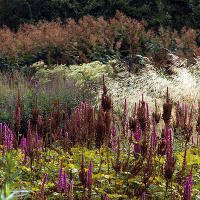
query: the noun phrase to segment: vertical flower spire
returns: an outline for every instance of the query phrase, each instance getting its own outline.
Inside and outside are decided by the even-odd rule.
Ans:
[[[68,194],[68,183],[66,173],[64,170],[63,181],[63,188],[66,195]]]
[[[184,189],[183,200],[191,200],[192,186],[193,181],[192,180],[192,170],[190,174],[186,179],[186,180],[184,184]]]
[[[87,172],[87,187],[90,191],[91,190],[92,182],[92,163],[90,160],[89,167],[89,168]]]
[[[70,183],[70,200],[73,200],[73,191],[74,183],[73,178]]]
[[[61,163],[59,173],[57,187],[59,193],[63,192],[62,191],[63,185],[63,178],[62,165],[62,160]]]
[[[108,195],[106,195],[105,200],[109,200]]]
[[[142,195],[142,200],[143,200],[147,199],[145,197],[145,192],[143,192]]]
[[[47,181],[48,174],[49,173],[45,174],[43,181],[41,190],[40,194],[41,200],[44,194],[44,187]]]

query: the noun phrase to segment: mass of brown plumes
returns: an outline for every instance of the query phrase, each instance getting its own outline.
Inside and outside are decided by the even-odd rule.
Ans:
[[[56,63],[57,64],[69,64],[71,61],[71,55],[78,55],[73,58],[78,63],[87,63],[92,60],[87,55],[92,53],[93,49],[104,48],[110,47],[108,49],[118,51],[123,46],[131,55],[135,54],[139,54],[143,52],[142,48],[144,42],[143,38],[154,39],[159,40],[164,48],[169,48],[175,40],[179,49],[177,52],[178,56],[192,57],[194,54],[198,54],[196,41],[195,40],[197,35],[196,31],[190,28],[189,29],[183,28],[180,34],[176,31],[172,31],[169,27],[166,31],[162,28],[159,29],[157,35],[152,29],[146,30],[148,24],[143,20],[139,22],[138,20],[132,19],[117,11],[114,18],[106,20],[102,17],[95,19],[94,17],[87,15],[77,21],[77,22],[69,17],[64,24],[59,20],[52,22],[40,22],[35,25],[29,24],[24,24],[20,26],[18,31],[15,33],[5,26],[0,29],[0,55],[9,59],[14,59],[21,54],[21,60],[27,55],[38,55],[38,53],[45,49],[47,50],[47,56],[48,64]],[[54,51],[56,47],[60,52],[60,56],[54,57]],[[124,34],[120,39],[119,37],[119,32]],[[147,56],[152,53],[147,52]]]

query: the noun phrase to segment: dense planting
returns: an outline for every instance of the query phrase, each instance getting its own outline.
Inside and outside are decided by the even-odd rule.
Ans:
[[[125,98],[123,113],[120,120],[116,119],[113,100],[108,92],[103,75],[103,91],[98,108],[93,107],[90,101],[82,102],[69,113],[67,104],[61,107],[59,98],[53,102],[50,112],[44,118],[38,106],[39,102],[36,95],[32,114],[28,120],[28,129],[25,133],[21,129],[24,112],[20,93],[18,93],[18,99],[15,105],[14,116],[10,127],[5,123],[0,123],[0,143],[1,165],[0,170],[1,194],[5,196],[9,193],[8,188],[19,190],[14,195],[30,195],[22,199],[107,199],[185,199],[199,199],[200,187],[199,183],[200,175],[200,151],[199,147],[200,123],[200,103],[199,108],[179,102],[173,106],[167,88],[166,100],[163,104],[162,114],[158,111],[156,101],[154,111],[150,111],[149,106],[144,97],[135,103],[133,111],[127,110],[127,102]],[[176,118],[171,118],[172,110],[176,111]],[[161,124],[162,130],[158,129]],[[193,112],[198,109],[198,113]]]
[[[91,16],[85,16],[76,22],[75,20],[68,18],[65,24],[58,20],[54,22],[39,22],[38,24],[34,25],[27,24],[21,25],[16,33],[12,32],[9,28],[3,27],[0,31],[0,60],[1,70],[8,70],[12,71],[18,69],[22,69],[26,74],[31,75],[35,72],[29,70],[29,65],[35,62],[42,60],[47,64],[77,64],[86,63],[97,60],[105,63],[109,60],[118,57],[128,60],[133,58],[136,54],[143,55],[153,59],[157,66],[160,66],[165,58],[165,54],[166,48],[179,56],[185,57],[190,59],[190,62],[193,62],[193,57],[199,55],[199,51],[196,40],[197,32],[193,29],[184,27],[180,33],[175,30],[161,28],[156,32],[152,29],[147,29],[148,25],[146,21],[139,21],[129,18],[118,11],[114,18],[106,20],[102,17],[96,19]]]

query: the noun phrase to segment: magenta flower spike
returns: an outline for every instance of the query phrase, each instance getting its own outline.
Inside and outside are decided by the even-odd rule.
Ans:
[[[74,183],[73,178],[70,183],[70,200],[73,200],[73,191]]]
[[[108,195],[106,195],[105,200],[109,200]]]
[[[186,179],[185,183],[184,184],[184,189],[183,200],[191,200],[192,185],[193,181],[192,180],[192,174],[190,174]]]
[[[2,133],[2,123],[0,123],[0,145],[2,145],[2,138],[3,140]]]
[[[88,189],[91,189],[92,183],[92,163],[90,160],[89,168],[87,172],[87,185]]]
[[[139,154],[141,150],[141,144],[137,144],[140,142],[141,138],[142,130],[141,129],[139,130],[135,133],[134,132],[134,137],[137,143],[134,143],[134,154],[135,158],[138,158]]]
[[[59,193],[63,192],[62,191],[63,185],[63,179],[62,166],[62,161],[61,163],[59,173],[57,187]]]
[[[146,103],[146,107],[147,117],[147,128],[149,132],[150,130],[150,120],[149,107],[148,103]]]
[[[147,199],[145,197],[145,192],[143,192],[142,196],[142,200],[143,200]]]
[[[68,194],[68,183],[67,179],[66,172],[64,172],[63,179],[63,188],[66,195]]]
[[[40,195],[41,199],[43,197],[44,193],[44,187],[47,181],[48,174],[49,173],[45,174],[43,181],[41,190]]]
[[[13,147],[13,133],[9,130],[8,144],[8,151],[10,151]]]
[[[172,200],[176,200],[176,196],[174,191],[173,195]]]

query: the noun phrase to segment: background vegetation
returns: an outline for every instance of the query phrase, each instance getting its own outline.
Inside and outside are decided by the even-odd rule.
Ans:
[[[137,1],[133,0],[126,0],[128,1],[118,0],[113,1],[111,0],[86,0],[82,1],[76,0],[72,1],[68,0],[39,0],[35,1],[29,0],[0,0],[0,26],[6,25],[13,30],[16,30],[20,24],[27,23],[36,23],[40,20],[45,20],[50,21],[55,20],[59,18],[64,22],[68,18],[73,18],[75,21],[86,15],[91,15],[97,18],[98,17],[102,16],[106,19],[114,17],[117,9],[130,17],[138,20],[145,19],[149,24],[148,28],[154,27],[153,28],[157,29],[161,26],[179,30],[184,26],[190,27],[196,29],[200,28],[199,22],[200,16],[200,6],[198,0],[154,0],[150,1],[146,0]]]

